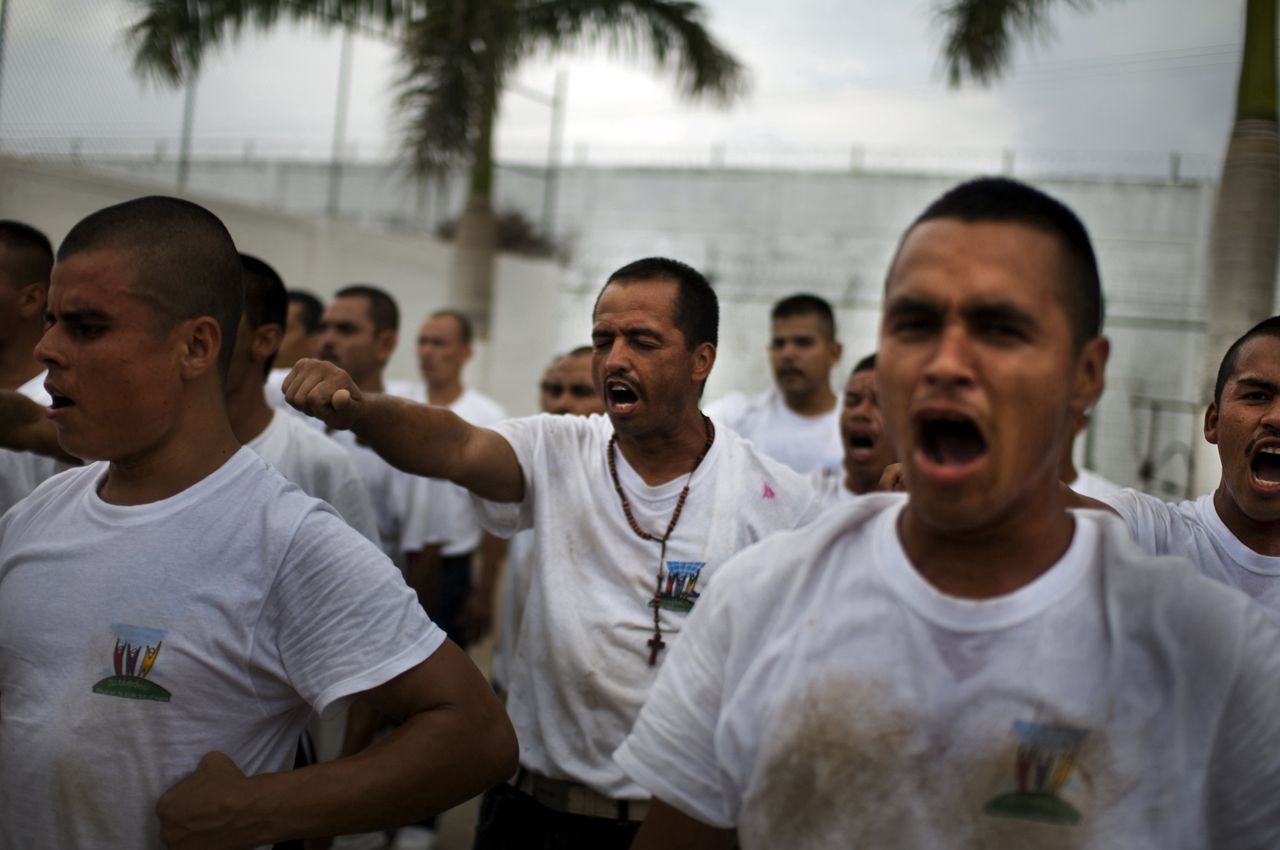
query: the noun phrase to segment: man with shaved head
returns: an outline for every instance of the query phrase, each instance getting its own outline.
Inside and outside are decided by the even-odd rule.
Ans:
[[[92,463],[49,479],[0,522],[0,848],[52,848],[198,846],[245,847],[390,825],[447,807],[502,779],[513,768],[514,738],[482,676],[428,619],[385,556],[323,503],[305,495],[235,438],[224,396],[244,300],[241,260],[222,222],[197,204],[153,196],[102,209],[75,225],[58,250],[37,358],[47,367],[52,417],[65,450]],[[360,756],[289,772],[298,735],[312,711],[323,712],[358,694],[406,721],[387,743]]]
[[[15,392],[42,405],[50,402],[43,386],[44,368],[34,354],[34,348],[43,331],[44,313],[53,255],[49,240],[38,230],[20,222],[0,219],[0,390]],[[41,482],[62,468],[55,459],[31,453],[0,449],[0,515],[28,494]]]
[[[1108,352],[1097,263],[1085,227],[1065,205],[1031,187],[998,177],[961,184],[938,199],[909,227],[888,270],[875,373],[885,428],[902,461],[909,494],[874,494],[851,500],[801,532],[780,533],[736,556],[688,620],[681,651],[664,667],[629,737],[614,755],[620,767],[656,797],[634,850],[878,847],[1265,848],[1280,846],[1280,762],[1270,756],[1280,746],[1280,633],[1245,595],[1201,577],[1186,560],[1148,556],[1134,547],[1122,523],[1105,511],[1069,511],[1058,462],[1078,418],[1100,396]]]

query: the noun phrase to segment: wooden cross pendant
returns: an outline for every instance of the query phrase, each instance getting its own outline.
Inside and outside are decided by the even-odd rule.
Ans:
[[[655,634],[646,644],[651,648],[649,659],[649,666],[655,666],[658,654],[667,646],[659,634]]]

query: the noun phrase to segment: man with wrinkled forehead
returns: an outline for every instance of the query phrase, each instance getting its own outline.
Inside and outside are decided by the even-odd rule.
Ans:
[[[901,461],[909,493],[872,494],[848,501],[799,533],[777,534],[731,559],[686,625],[681,652],[667,663],[615,761],[656,799],[634,848],[912,847],[1257,848],[1280,846],[1279,761],[1271,757],[1280,742],[1280,633],[1245,595],[1204,578],[1185,560],[1148,555],[1134,547],[1123,524],[1106,511],[1068,509],[1069,494],[1058,480],[1058,460],[1075,421],[1101,395],[1107,352],[1097,267],[1085,227],[1068,208],[1034,188],[992,177],[962,184],[939,198],[907,230],[887,276],[876,372],[883,425]]]

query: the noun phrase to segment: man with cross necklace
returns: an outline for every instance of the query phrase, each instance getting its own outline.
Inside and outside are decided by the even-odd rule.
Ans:
[[[678,636],[685,618],[727,557],[774,532],[799,526],[816,514],[820,504],[803,477],[758,453],[735,433],[717,429],[698,409],[702,390],[716,358],[718,299],[702,274],[679,262],[653,257],[629,264],[610,276],[593,310],[593,379],[608,415],[587,417],[536,416],[478,429],[442,409],[360,392],[345,373],[330,364],[303,360],[285,384],[289,402],[335,427],[350,428],[389,462],[414,474],[447,478],[473,491],[487,529],[501,535],[532,527],[535,552],[509,676],[507,706],[521,742],[521,769],[513,781],[486,794],[475,847],[484,850],[520,847],[627,848],[648,807],[648,795],[615,765],[610,755],[628,732],[662,661],[681,652]]]

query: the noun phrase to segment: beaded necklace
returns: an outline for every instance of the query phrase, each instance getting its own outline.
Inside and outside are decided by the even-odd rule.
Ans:
[[[660,601],[667,543],[677,524],[689,493],[692,476],[712,446],[715,434],[714,425],[704,413],[703,418],[707,441],[693,463],[684,486],[680,493],[670,521],[664,534],[660,537],[643,530],[634,518],[630,505],[621,485],[616,469],[616,433],[610,438],[607,451],[608,466],[613,484],[620,499],[624,514],[632,531],[643,540],[660,542],[660,553],[656,577],[653,611],[654,631],[653,636],[646,644],[650,647],[649,666],[655,666],[658,655],[666,646],[662,638],[660,619]]]

